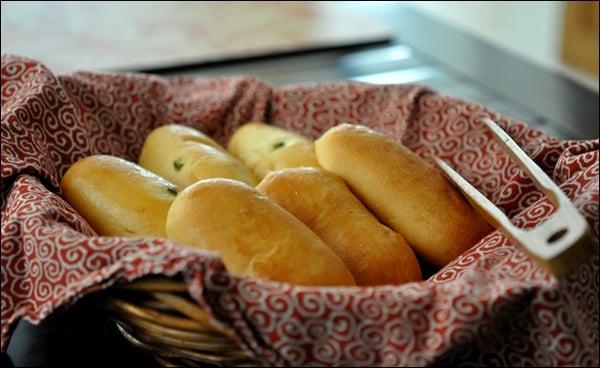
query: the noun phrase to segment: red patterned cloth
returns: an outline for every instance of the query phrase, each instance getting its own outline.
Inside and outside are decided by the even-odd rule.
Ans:
[[[435,154],[450,163],[522,227],[533,227],[553,212],[553,207],[496,144],[478,120],[486,115],[496,120],[563,189],[588,220],[597,241],[598,237],[598,179],[599,141],[560,141],[518,122],[500,116],[476,104],[450,98],[416,85],[382,86],[345,82],[293,86],[275,89],[254,78],[165,79],[147,75],[88,73],[55,76],[38,62],[13,56],[2,57],[1,256],[1,349],[6,350],[12,327],[21,317],[37,323],[61,306],[72,303],[88,293],[149,274],[184,275],[194,299],[213,314],[216,322],[234,331],[242,346],[267,363],[279,365],[420,365],[443,364],[491,365],[599,365],[599,277],[597,256],[563,279],[556,279],[534,264],[499,233],[493,232],[426,281],[398,286],[338,288],[306,288],[230,276],[216,256],[198,250],[180,247],[164,239],[99,237],[60,196],[59,181],[69,166],[78,159],[95,154],[110,154],[136,161],[146,134],[161,124],[178,123],[195,127],[225,143],[233,130],[244,122],[261,119],[315,138],[330,127],[344,122],[367,125],[402,142],[426,159]]]

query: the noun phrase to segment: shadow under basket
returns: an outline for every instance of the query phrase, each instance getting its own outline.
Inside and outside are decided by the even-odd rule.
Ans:
[[[153,278],[140,280],[113,288],[110,296],[103,305],[116,325],[117,330],[129,343],[152,356],[163,366],[254,366],[262,364],[250,355],[242,350],[229,332],[212,324],[207,315],[188,294],[186,284],[182,281],[163,278]]]

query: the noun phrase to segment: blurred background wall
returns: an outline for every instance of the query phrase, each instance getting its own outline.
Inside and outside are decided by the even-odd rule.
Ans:
[[[406,5],[448,24],[459,28],[518,55],[541,66],[559,71],[598,91],[598,1],[472,1],[405,1]]]

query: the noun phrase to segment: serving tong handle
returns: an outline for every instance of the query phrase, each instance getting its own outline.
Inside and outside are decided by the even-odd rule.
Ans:
[[[495,122],[485,117],[482,122],[490,131],[502,149],[508,153],[541,191],[549,198],[556,208],[556,212],[549,218],[534,228],[524,229],[516,227],[504,213],[445,162],[439,158],[435,158],[436,163],[446,176],[465,196],[478,213],[497,229],[529,255],[535,261],[547,269],[557,277],[564,275],[589,259],[596,250],[586,220],[562,191],[521,149]]]

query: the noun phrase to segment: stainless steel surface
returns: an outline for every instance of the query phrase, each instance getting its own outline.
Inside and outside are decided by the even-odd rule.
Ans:
[[[274,87],[292,84],[344,80],[349,80],[379,84],[419,83],[427,86],[444,94],[482,104],[494,111],[536,127],[552,135],[562,139],[577,139],[586,138],[584,133],[536,112],[521,102],[513,100],[467,76],[459,74],[407,45],[392,45],[372,47],[356,51],[342,50],[321,52],[312,54],[283,57],[269,60],[251,61],[219,66],[211,66],[166,72],[162,75],[185,75],[206,77],[240,75],[251,75],[261,78]]]
[[[209,76],[239,74],[259,76],[274,86],[295,83],[336,80],[352,80],[376,83],[421,83],[446,94],[480,103],[504,115],[525,122],[561,139],[597,139],[599,134],[598,94],[560,75],[535,65],[491,44],[410,9],[397,2],[386,2],[380,6],[365,7],[365,11],[392,29],[396,38],[394,44],[353,51],[341,50],[242,62],[217,66],[199,66],[164,74],[181,74]]]

